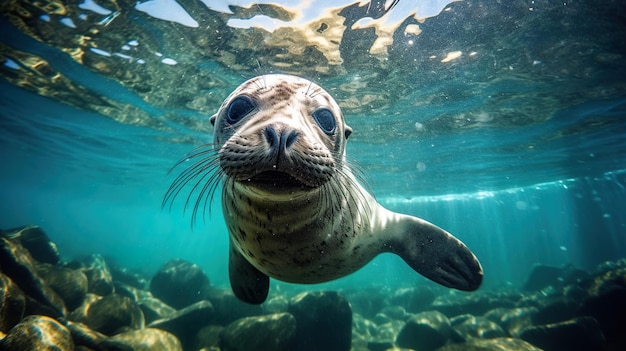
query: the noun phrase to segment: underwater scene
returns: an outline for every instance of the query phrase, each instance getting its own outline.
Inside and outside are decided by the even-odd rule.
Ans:
[[[0,12],[0,350],[187,350],[371,350],[455,351],[460,350],[626,350],[626,5],[623,1],[473,0],[317,0],[2,0]]]

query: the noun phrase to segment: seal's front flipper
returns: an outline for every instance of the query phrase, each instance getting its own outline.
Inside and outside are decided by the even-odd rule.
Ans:
[[[444,286],[467,291],[472,291],[478,289],[482,282],[483,274],[482,268],[479,262],[472,252],[460,241],[444,230],[424,220],[414,217],[397,214],[399,218],[397,223],[393,225],[393,239],[386,242],[387,250],[398,255],[417,272],[430,279]]]
[[[229,275],[231,287],[236,297],[242,301],[252,304],[261,304],[266,300],[269,289],[269,277],[261,272],[249,263],[231,244],[229,258]]]

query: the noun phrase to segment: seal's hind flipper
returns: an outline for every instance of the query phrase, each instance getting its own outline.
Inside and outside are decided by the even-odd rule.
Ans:
[[[467,291],[476,290],[482,284],[483,273],[481,265],[473,253],[459,240],[444,230],[424,220],[414,217],[399,214],[398,222],[393,227],[392,239],[386,243],[387,250],[398,255],[418,273],[444,286]]]
[[[269,277],[258,270],[247,261],[237,250],[231,243],[230,247],[229,266],[229,275],[231,287],[236,297],[242,301],[252,304],[261,304],[266,300],[269,289]]]

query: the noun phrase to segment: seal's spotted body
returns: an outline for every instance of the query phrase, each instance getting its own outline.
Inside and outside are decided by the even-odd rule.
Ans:
[[[416,271],[443,285],[464,290],[475,290],[482,282],[482,269],[474,256],[461,242],[445,231],[421,219],[386,210],[359,184],[344,158],[346,141],[352,130],[345,123],[339,107],[329,94],[317,85],[299,77],[284,75],[265,75],[245,82],[229,96],[211,120],[215,127],[214,137],[216,158],[210,156],[195,163],[178,177],[166,195],[165,201],[174,197],[188,181],[200,176],[196,188],[203,184],[195,209],[220,178],[224,179],[222,199],[223,210],[230,236],[230,257],[229,272],[233,291],[240,299],[252,303],[262,303],[267,297],[270,277],[293,283],[318,283],[342,277],[359,269],[381,252],[397,253]],[[217,172],[205,182],[206,172],[213,169]],[[190,156],[203,156],[211,151],[205,151]]]

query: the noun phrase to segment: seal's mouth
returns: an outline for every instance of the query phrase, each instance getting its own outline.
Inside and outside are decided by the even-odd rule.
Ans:
[[[312,187],[299,180],[295,177],[284,172],[276,171],[264,171],[253,176],[241,182],[242,183],[266,190],[302,190],[311,189]]]

